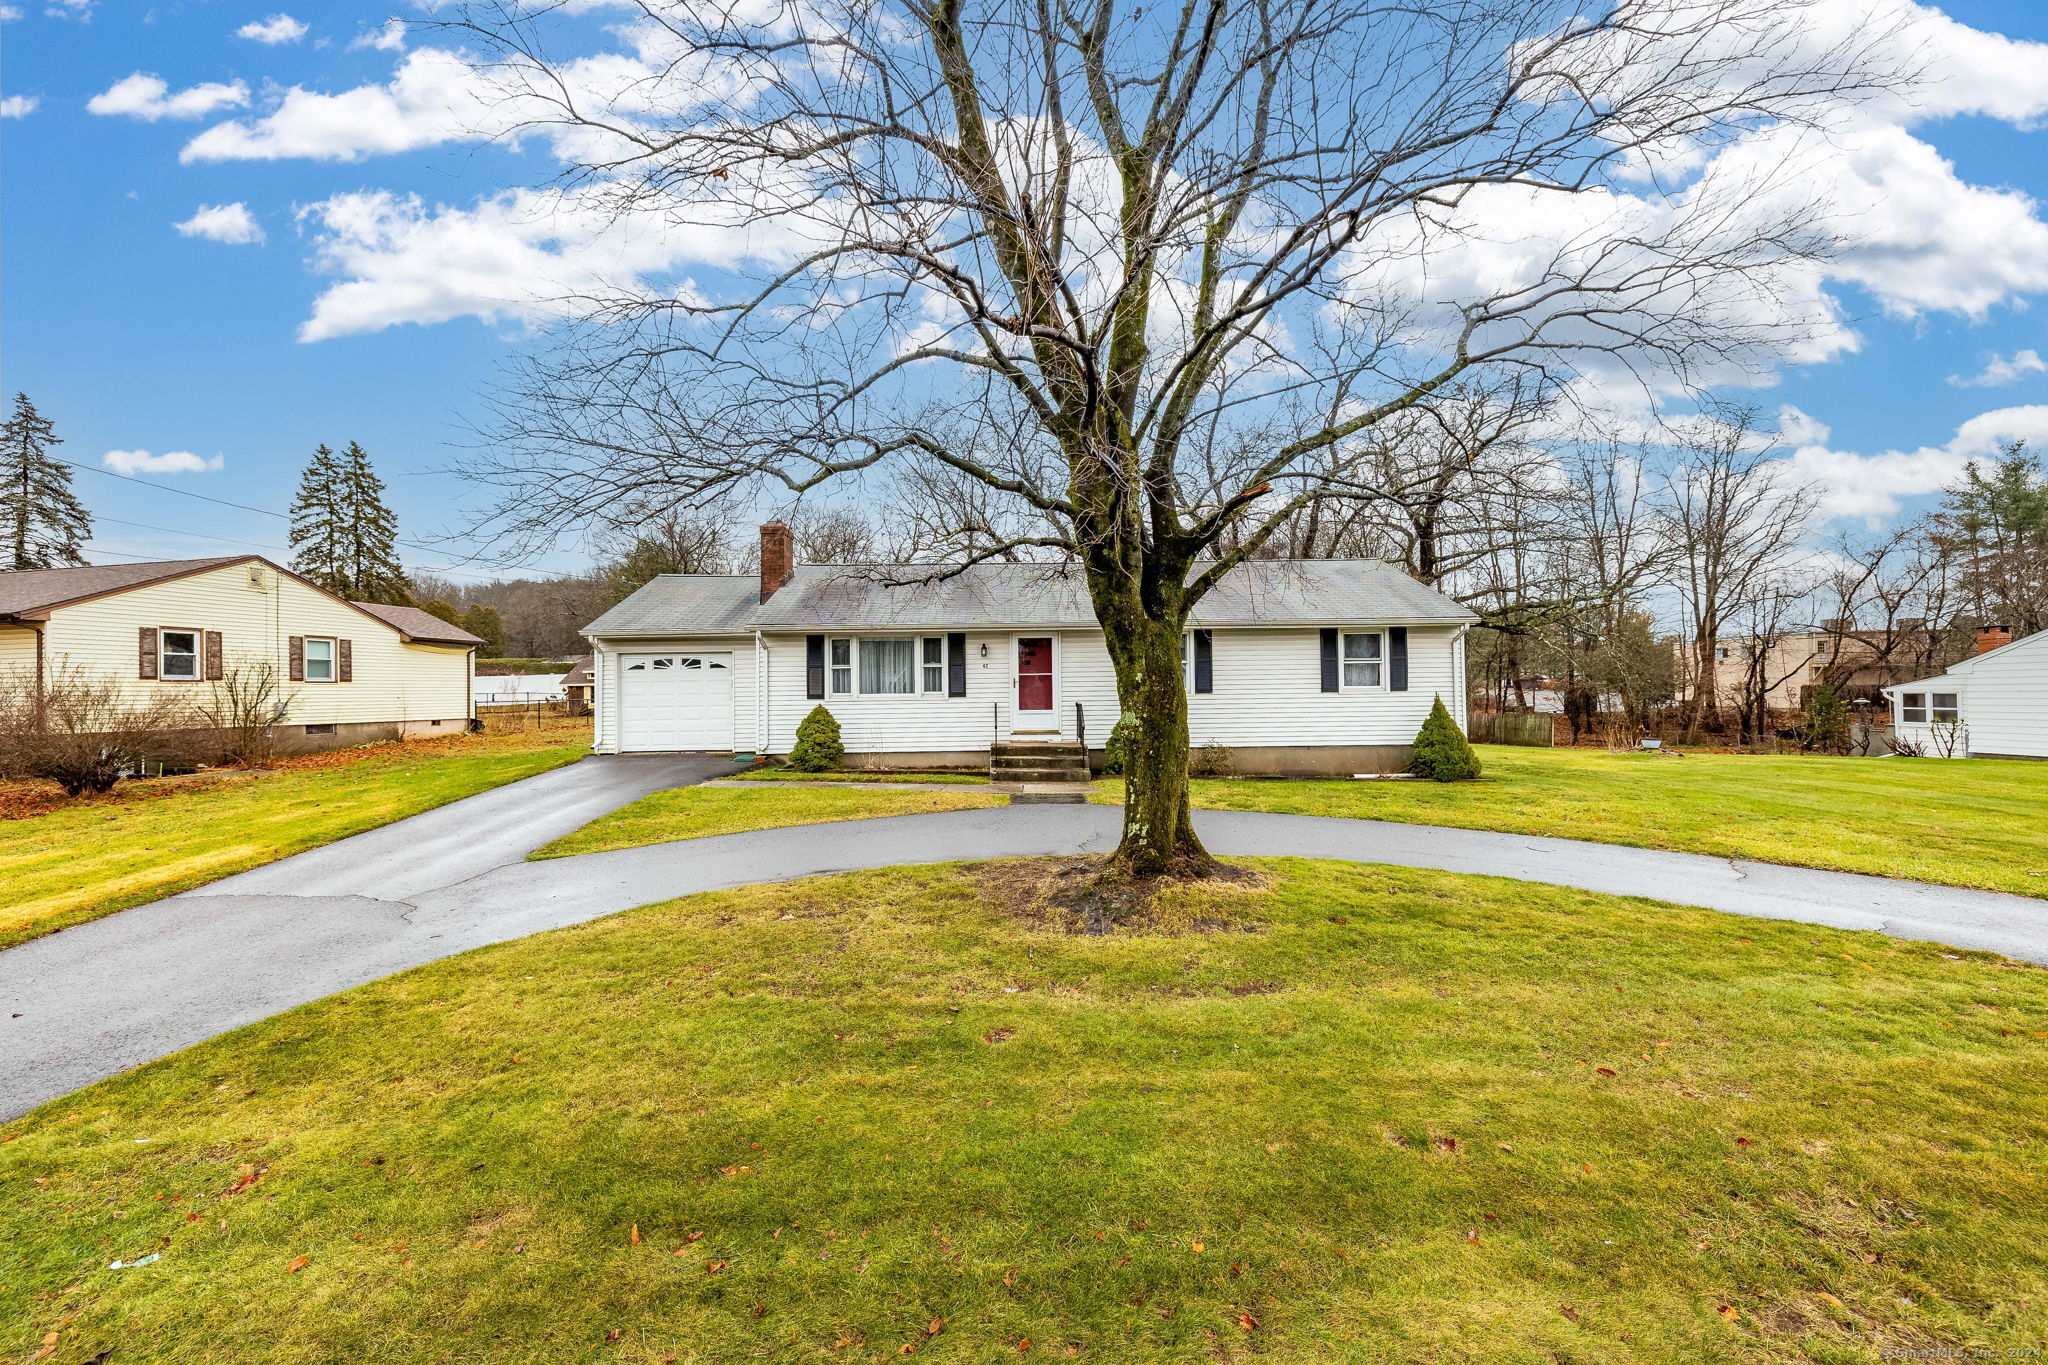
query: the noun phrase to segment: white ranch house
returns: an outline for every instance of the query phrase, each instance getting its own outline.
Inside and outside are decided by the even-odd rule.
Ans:
[[[2014,641],[2005,631],[1979,631],[1980,652],[1936,676],[1893,685],[1882,689],[1893,706],[1894,739],[1913,744],[1930,757],[2048,759],[2048,632],[2039,632]]]
[[[840,722],[851,767],[987,767],[992,745],[1084,740],[1098,754],[1119,714],[1113,668],[1078,570],[1064,565],[988,563],[933,581],[917,566],[794,565],[789,529],[772,522],[762,529],[762,575],[669,575],[654,579],[584,630],[594,647],[595,749],[607,753],[690,751],[786,754],[804,715],[822,703]],[[1225,745],[1242,773],[1326,774],[1399,770],[1436,696],[1465,723],[1464,636],[1475,615],[1381,560],[1253,562],[1233,572],[1197,606],[1184,647],[1193,745]]]

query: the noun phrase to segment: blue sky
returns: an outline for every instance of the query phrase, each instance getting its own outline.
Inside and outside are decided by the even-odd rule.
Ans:
[[[520,269],[547,269],[569,246],[484,207],[507,186],[541,184],[554,167],[544,147],[453,140],[435,101],[455,98],[420,57],[450,39],[384,27],[393,5],[283,1],[205,0],[11,0],[1,33],[6,237],[0,249],[5,390],[26,390],[66,437],[65,456],[98,467],[111,458],[162,484],[282,512],[312,446],[360,440],[388,479],[407,539],[426,542],[458,524],[473,492],[446,472],[497,366],[527,342],[536,316],[513,296]],[[1857,350],[1824,364],[1786,367],[1760,401],[1794,408],[1806,466],[1875,496],[1842,492],[1838,510],[1858,519],[1922,505],[1930,479],[2002,434],[2048,433],[2048,345],[2039,308],[2048,277],[2048,129],[2029,131],[2048,109],[2048,48],[1986,48],[1984,82],[2009,93],[1996,112],[1923,119],[1910,125],[1978,199],[1879,166],[1898,250],[1832,287],[1857,337]],[[282,543],[282,521],[83,472],[77,486],[103,521],[96,546],[105,556],[186,557]],[[2035,0],[1967,0],[1944,11],[1968,28],[2048,45],[2048,7]],[[1992,205],[2024,228],[1973,239]],[[463,549],[412,550],[415,564],[461,564]],[[563,570],[579,560],[567,549],[533,563]],[[147,472],[175,451],[196,469]],[[1937,280],[1906,299],[1886,281]],[[458,267],[474,256],[495,262],[472,279]]]

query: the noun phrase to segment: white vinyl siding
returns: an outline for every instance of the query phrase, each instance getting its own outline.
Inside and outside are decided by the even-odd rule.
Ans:
[[[1959,739],[1953,756],[2002,756],[2022,758],[2048,758],[2048,632],[2042,632],[1955,666],[1949,674],[1901,685],[1890,691],[1898,720],[1897,737],[1920,744],[1930,756],[1941,753],[1936,694],[1955,694]],[[1922,708],[1907,705],[1912,696],[1924,696],[1926,721],[1918,720]]]
[[[470,716],[470,653],[464,646],[407,643],[392,626],[264,565],[258,583],[252,584],[249,564],[232,564],[166,582],[146,585],[54,610],[46,627],[46,666],[53,671],[65,662],[110,676],[141,694],[170,686],[190,691],[194,683],[138,678],[138,629],[145,627],[200,632],[203,676],[203,632],[219,631],[226,671],[270,662],[291,702],[285,725],[462,722]],[[288,638],[294,636],[351,640],[352,683],[315,685],[288,681]]]
[[[623,746],[617,723],[617,671],[621,656],[669,649],[681,651],[732,650],[736,749],[784,754],[794,745],[796,725],[820,703],[836,716],[849,753],[985,752],[994,739],[1008,740],[1013,719],[1016,636],[1031,631],[969,632],[966,637],[966,696],[929,691],[920,677],[909,693],[861,693],[863,660],[857,644],[840,653],[827,638],[827,695],[822,701],[806,696],[805,635],[776,633],[764,636],[768,686],[765,698],[755,690],[760,671],[754,637],[680,637],[659,641],[608,639],[597,641],[598,750],[617,753]],[[1380,686],[1329,693],[1322,692],[1319,628],[1215,629],[1212,635],[1214,691],[1189,697],[1192,741],[1241,748],[1273,746],[1397,745],[1411,742],[1438,694],[1463,724],[1464,698],[1457,628],[1424,626],[1409,629],[1409,689],[1398,693],[1387,688],[1384,627],[1371,631],[1382,639]],[[1072,739],[1084,720],[1090,747],[1101,748],[1119,713],[1113,669],[1100,631],[1044,631],[1058,637],[1056,722],[1062,736]],[[928,665],[927,636],[905,636],[915,672]],[[835,692],[831,674],[836,667],[847,670],[849,692]]]

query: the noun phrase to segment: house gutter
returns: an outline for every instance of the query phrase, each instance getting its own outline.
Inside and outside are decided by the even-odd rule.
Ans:
[[[754,632],[756,651],[756,737],[755,753],[757,758],[765,758],[769,750],[770,720],[769,684],[770,649],[764,632],[758,629]]]

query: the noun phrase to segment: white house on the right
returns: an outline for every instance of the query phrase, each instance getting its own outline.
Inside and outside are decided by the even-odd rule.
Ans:
[[[1978,631],[1978,653],[1937,676],[1896,684],[1882,689],[1893,705],[1894,739],[1932,757],[2048,759],[2048,630],[2016,640],[2004,629],[1989,628]]]

